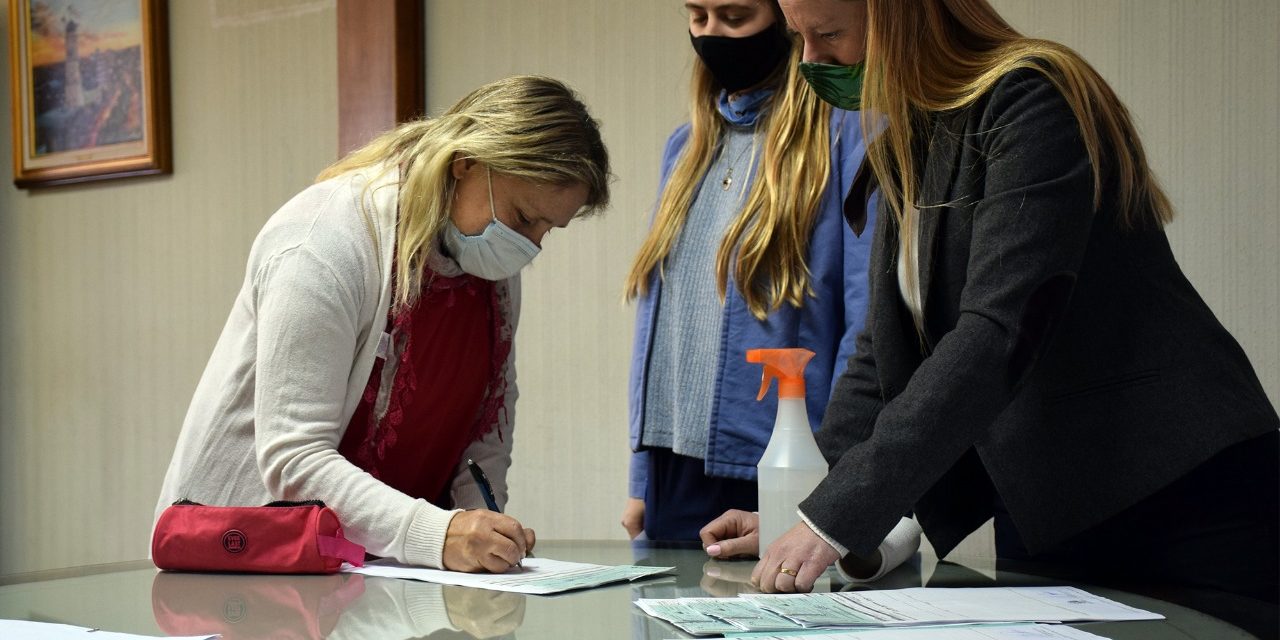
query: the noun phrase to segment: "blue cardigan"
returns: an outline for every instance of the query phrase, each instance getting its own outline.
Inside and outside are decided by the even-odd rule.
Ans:
[[[708,476],[755,480],[756,466],[770,438],[776,411],[776,384],[764,400],[756,401],[762,373],[761,365],[746,362],[747,349],[804,347],[817,353],[806,369],[807,407],[812,428],[819,427],[834,383],[855,351],[855,336],[864,325],[868,295],[867,271],[872,233],[853,234],[843,215],[843,205],[854,176],[865,154],[858,113],[833,109],[830,125],[832,167],[809,244],[807,262],[815,295],[799,310],[786,303],[762,322],[753,318],[734,282],[730,281],[723,310],[721,337],[705,465]],[[641,446],[649,359],[657,304],[663,281],[653,274],[648,293],[638,299],[629,395],[630,444],[634,452],[630,467],[629,496],[643,498],[647,481],[648,456]],[[669,137],[664,151],[659,193],[664,188],[677,158],[687,143],[690,128],[686,123]],[[868,230],[874,224],[875,202],[871,202],[867,214]]]

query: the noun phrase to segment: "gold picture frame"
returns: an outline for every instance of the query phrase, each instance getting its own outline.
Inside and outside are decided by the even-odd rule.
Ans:
[[[14,182],[21,189],[172,172],[168,75],[167,0],[9,0]]]

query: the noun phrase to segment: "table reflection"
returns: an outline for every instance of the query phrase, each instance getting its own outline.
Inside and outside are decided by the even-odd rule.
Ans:
[[[427,583],[349,574],[311,576],[218,575],[159,572],[152,582],[152,607],[158,628],[170,635],[222,634],[224,640],[259,638],[384,638],[390,640],[414,638],[509,638],[524,620],[526,601],[525,595]]]

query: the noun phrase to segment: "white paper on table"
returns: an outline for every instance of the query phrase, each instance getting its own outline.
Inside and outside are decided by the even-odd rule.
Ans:
[[[1070,627],[1044,624],[1014,624],[1010,625],[992,625],[874,629],[825,633],[810,633],[795,635],[776,635],[764,636],[752,635],[753,640],[1108,640],[1103,637]]]
[[[64,624],[14,620],[0,620],[0,638],[21,638],[25,640],[137,640],[141,639],[154,640],[155,636],[151,636],[111,632]],[[218,633],[209,635],[174,637],[178,640],[208,640],[219,637]]]
[[[616,582],[631,581],[645,577],[674,571],[674,567],[654,567],[630,565],[601,565],[561,561],[540,557],[527,557],[522,562],[523,567],[514,567],[504,574],[474,574],[404,565],[384,559],[366,563],[364,567],[343,566],[342,571],[372,576],[410,579],[428,582],[528,594],[543,595],[599,586]]]
[[[1001,622],[1059,622],[1157,620],[1163,616],[1116,602],[1073,587],[1011,587],[937,588],[918,587],[903,589],[836,593],[775,595],[753,594],[743,595],[761,606],[809,627],[870,625],[888,626],[953,623]]]

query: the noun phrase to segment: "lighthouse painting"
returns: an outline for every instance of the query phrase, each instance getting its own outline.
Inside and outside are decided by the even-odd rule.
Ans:
[[[165,7],[162,0],[12,0],[11,5],[11,53],[14,59],[15,179],[19,186],[38,186],[112,177],[168,172],[167,94],[167,78],[163,21]]]

